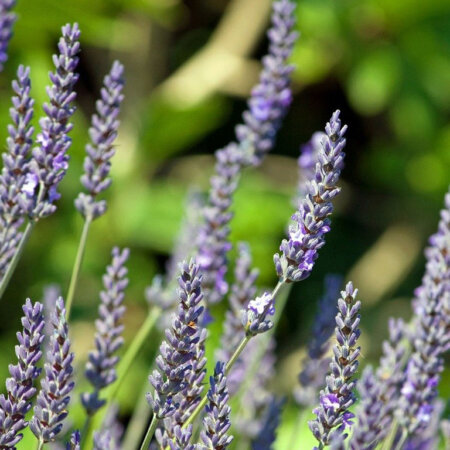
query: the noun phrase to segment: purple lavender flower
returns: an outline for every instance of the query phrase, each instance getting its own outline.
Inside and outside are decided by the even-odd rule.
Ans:
[[[56,70],[50,74],[50,79],[53,84],[47,90],[49,98],[49,103],[45,103],[43,108],[46,114],[40,121],[41,132],[37,136],[38,145],[33,151],[33,158],[30,164],[30,171],[38,176],[44,190],[35,199],[35,206],[30,213],[33,217],[41,218],[52,214],[56,208],[53,204],[61,195],[57,192],[57,187],[65,175],[68,165],[69,157],[66,153],[71,144],[71,140],[68,135],[73,126],[69,121],[75,110],[72,104],[77,94],[72,90],[79,76],[75,72],[78,62],[78,54],[80,47],[79,40],[80,32],[77,24],[72,25],[68,24],[62,28],[62,36],[58,44],[59,54],[52,57]]]
[[[160,435],[162,441],[167,437],[175,443],[181,436],[176,433],[187,421],[200,402],[204,386],[203,382],[206,372],[205,342],[207,337],[207,330],[199,327],[194,350],[191,360],[191,368],[186,371],[183,382],[185,386],[184,389],[174,396],[174,403],[178,405],[173,415],[164,421],[165,432]]]
[[[330,366],[330,373],[326,378],[326,388],[320,392],[320,405],[313,411],[317,418],[309,423],[309,427],[320,444],[320,448],[328,444],[334,434],[343,434],[345,429],[349,427],[352,423],[353,414],[349,412],[349,408],[355,403],[355,395],[353,391],[356,383],[352,378],[358,367],[358,359],[360,352],[360,347],[355,347],[360,334],[359,324],[360,320],[359,311],[361,305],[360,301],[356,301],[357,291],[350,281],[346,286],[346,290],[341,292],[341,297],[338,301],[338,313],[335,318],[337,326],[335,332],[337,342],[333,348],[333,356]]]
[[[356,411],[356,416],[358,420],[357,426],[355,426],[353,434],[350,441],[350,449],[354,450],[365,449],[367,450],[374,449],[379,442],[380,428],[383,424],[381,420],[383,416],[384,403],[381,397],[382,387],[378,382],[371,366],[367,366],[363,372],[361,378],[358,383],[358,390],[361,398]]]
[[[227,268],[227,255],[231,247],[228,238],[230,231],[229,224],[233,215],[230,211],[233,195],[237,187],[240,174],[244,165],[258,165],[273,145],[277,131],[291,101],[291,92],[289,86],[289,76],[293,67],[286,64],[297,36],[292,30],[294,25],[293,12],[296,6],[288,0],[279,0],[273,4],[272,27],[268,33],[270,43],[269,54],[263,58],[263,70],[260,76],[260,82],[253,90],[248,104],[249,110],[243,113],[244,123],[236,128],[237,143],[232,143],[216,152],[216,161],[215,174],[211,179],[211,186],[208,203],[203,209],[204,223],[197,238],[198,254],[197,260],[204,275],[203,288],[208,303],[219,303],[229,288],[225,280]]]
[[[156,431],[155,436],[159,445],[160,449],[181,450],[179,449],[188,450],[195,450],[201,447],[199,446],[189,444],[192,434],[192,424],[185,428],[180,427],[182,426],[177,425],[173,430],[173,436],[168,438],[167,434],[163,434],[159,429]]]
[[[148,394],[147,398],[153,409],[156,418],[160,419],[168,417],[175,413],[178,406],[174,398],[176,394],[186,388],[186,376],[188,371],[192,369],[192,360],[196,352],[196,345],[199,339],[198,322],[203,309],[200,305],[203,297],[201,290],[201,276],[197,265],[192,260],[189,264],[185,262],[181,264],[181,275],[179,279],[179,289],[178,293],[180,301],[177,313],[173,318],[171,328],[166,331],[166,340],[160,345],[160,355],[155,359],[159,370],[154,370],[149,379],[155,390],[154,395]]]
[[[450,202],[450,191],[445,198],[445,206],[441,213],[441,219],[438,226],[438,232],[430,238],[430,246],[426,252],[427,261],[425,274],[420,288],[416,290],[417,298],[414,305],[414,333],[410,338],[413,352],[407,364],[405,380],[402,388],[397,417],[406,433],[411,437],[421,432],[429,423],[432,415],[433,403],[437,395],[437,387],[443,367],[442,355],[450,348]]]
[[[30,423],[30,427],[32,431],[38,439],[40,443],[54,441],[61,430],[63,425],[62,423],[68,414],[67,407],[70,400],[70,394],[75,384],[71,381],[72,377],[73,369],[72,365],[74,356],[70,351],[70,342],[68,334],[68,327],[63,300],[61,296],[57,301],[55,310],[52,317],[53,327],[53,333],[50,340],[50,349],[47,354],[47,360],[44,366],[45,377],[41,379],[41,389],[37,398],[37,403],[34,407],[34,415]]]
[[[92,123],[89,131],[92,143],[86,146],[87,155],[84,162],[84,173],[80,181],[89,194],[80,193],[75,202],[75,206],[86,219],[93,220],[104,214],[106,210],[106,201],[96,201],[97,195],[106,190],[112,182],[108,177],[111,165],[110,159],[114,156],[115,152],[113,145],[118,133],[120,105],[124,97],[122,93],[124,84],[123,75],[123,66],[115,60],[109,73],[104,80],[104,86],[101,90],[101,97],[96,104],[97,113],[92,116]]]
[[[230,231],[229,223],[233,215],[229,210],[232,203],[232,196],[237,187],[239,175],[241,168],[241,160],[242,156],[238,146],[233,143],[216,152],[216,163],[215,174],[211,179],[211,186],[208,203],[203,209],[203,216],[204,222],[199,231],[197,240],[198,252],[197,260],[204,277],[204,287],[205,297],[209,303],[216,303],[220,301],[229,289],[224,278],[227,264],[227,254],[231,247],[228,238]]]
[[[81,450],[81,436],[79,431],[75,430],[71,435],[70,442],[67,443],[66,450]]]
[[[267,331],[272,328],[273,324],[266,316],[275,314],[274,300],[273,295],[267,291],[264,294],[249,302],[246,310],[242,310],[242,317],[241,319],[247,336],[254,336]]]
[[[29,298],[23,307],[24,315],[22,319],[23,333],[17,333],[19,344],[15,348],[18,361],[17,365],[10,365],[9,370],[11,377],[6,380],[7,395],[0,394],[0,448],[14,448],[24,435],[20,433],[28,424],[24,417],[31,408],[31,400],[37,391],[33,386],[33,381],[40,375],[41,369],[36,367],[42,355],[40,348],[44,338],[43,331],[44,326],[43,311],[43,305],[37,302],[33,305]]]
[[[0,279],[2,279],[19,243],[22,236],[20,229],[25,217],[23,206],[25,205],[30,195],[33,196],[38,182],[33,179],[33,175],[27,172],[27,159],[32,143],[33,128],[31,124],[34,102],[30,95],[31,86],[28,67],[19,66],[17,73],[17,80],[12,81],[12,87],[15,95],[11,98],[13,105],[10,109],[10,114],[13,124],[8,125],[7,152],[3,153],[3,167],[0,177]]]
[[[342,282],[342,277],[337,275],[329,275],[325,278],[324,285],[325,292],[323,296],[319,301],[316,315],[311,332],[312,338],[309,342],[308,347],[308,355],[303,361],[302,366],[302,370],[299,375],[299,381],[300,385],[294,394],[297,401],[300,405],[306,406],[310,406],[316,403],[319,390],[323,385],[330,364],[331,358],[325,356],[329,350],[330,344],[330,338],[333,334],[335,323],[335,303],[339,293],[340,286]]]
[[[93,393],[82,393],[81,400],[83,405],[89,415],[93,415],[106,401],[99,398],[99,392],[116,380],[117,376],[115,367],[119,359],[115,354],[123,343],[122,333],[123,329],[121,322],[125,309],[123,305],[124,292],[128,284],[126,262],[129,256],[129,249],[121,250],[115,246],[112,251],[112,262],[107,268],[106,273],[103,277],[104,290],[100,292],[101,302],[98,309],[99,317],[96,321],[95,350],[90,352],[85,372],[86,377],[95,389]]]
[[[400,389],[403,383],[405,377],[404,370],[404,357],[406,350],[404,339],[405,335],[405,325],[403,320],[390,318],[388,323],[389,331],[389,340],[385,340],[382,345],[382,355],[380,359],[380,364],[376,372],[377,382],[380,388],[379,397],[383,403],[382,412],[369,420],[378,421],[379,425],[377,440],[381,441],[389,434],[394,417],[394,412],[397,407],[400,394]]]
[[[199,448],[210,449],[224,449],[228,447],[233,439],[233,437],[228,435],[227,432],[231,425],[229,418],[231,409],[228,404],[229,396],[226,384],[225,367],[224,363],[218,362],[215,367],[214,373],[214,377],[210,377],[210,388],[208,392],[208,397],[209,403],[206,407],[206,415],[203,421],[204,430],[200,434],[204,445]]]
[[[256,439],[252,443],[252,450],[270,450],[275,442],[276,436],[276,431],[279,425],[281,417],[281,410],[284,403],[284,399],[279,399],[273,398],[268,405],[264,420],[259,434]]]
[[[292,95],[290,87],[290,75],[293,70],[293,66],[287,63],[298,35],[293,29],[295,22],[294,16],[295,4],[288,0],[280,0],[273,3],[272,26],[267,33],[270,42],[268,54],[262,59],[263,69],[260,75],[259,84],[253,88],[248,104],[248,110],[244,112],[243,117],[244,124],[236,126],[236,135],[242,149],[247,153],[248,163],[254,165],[260,164],[264,156],[272,148],[278,130],[292,100]]]
[[[16,0],[1,0],[0,3],[0,71],[2,71],[4,67],[4,63],[7,61],[8,57],[7,53],[9,42],[12,36],[12,29],[13,25],[16,20],[16,14],[10,11],[12,10],[16,3]]]
[[[332,116],[330,122],[325,126],[326,137],[322,142],[322,148],[319,154],[315,174],[315,178],[308,182],[306,198],[301,200],[298,211],[292,218],[294,222],[289,229],[289,240],[284,239],[281,244],[280,249],[282,253],[273,255],[277,273],[281,281],[299,281],[308,277],[318,256],[318,251],[325,243],[325,235],[330,229],[330,216],[333,210],[332,200],[339,194],[340,190],[336,185],[342,168],[345,155],[343,151],[346,142],[344,136],[348,126],[341,127],[341,122],[339,118],[340,111],[336,111]]]

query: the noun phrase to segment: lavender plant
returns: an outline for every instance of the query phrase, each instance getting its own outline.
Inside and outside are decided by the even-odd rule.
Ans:
[[[320,450],[328,445],[334,434],[345,434],[345,430],[351,426],[354,415],[348,410],[356,401],[354,390],[356,382],[353,378],[358,368],[358,358],[360,354],[360,348],[356,346],[360,333],[359,325],[360,319],[359,312],[361,304],[356,298],[358,290],[350,282],[346,286],[346,290],[341,292],[341,297],[338,302],[338,313],[336,317],[336,328],[335,333],[336,343],[333,348],[333,356],[330,366],[330,373],[327,377],[325,389],[320,392],[320,401],[318,407],[313,411],[316,415],[316,419],[309,422],[310,429],[318,441]]]
[[[260,82],[252,91],[248,104],[248,110],[243,113],[244,124],[236,126],[237,141],[216,152],[216,162],[215,173],[212,178],[208,201],[203,210],[204,223],[198,234],[197,244],[198,248],[197,260],[204,275],[204,287],[205,295],[209,303],[218,303],[229,290],[225,278],[227,267],[227,255],[231,247],[228,238],[230,231],[229,224],[232,218],[230,210],[233,195],[237,187],[242,168],[247,165],[258,165],[273,145],[278,129],[291,101],[290,77],[293,67],[287,63],[298,34],[293,31],[294,22],[293,15],[295,4],[288,0],[279,0],[273,3],[272,28],[267,32],[270,43],[268,55],[263,58],[263,69],[260,75]]]
[[[86,365],[85,374],[90,383],[94,388],[94,392],[82,394],[81,401],[89,417],[105,404],[105,400],[99,398],[100,391],[115,381],[117,377],[115,366],[120,358],[115,354],[123,344],[122,332],[124,327],[121,322],[125,309],[123,305],[124,291],[128,284],[126,262],[129,256],[129,249],[121,250],[115,246],[112,251],[112,262],[107,268],[106,273],[103,278],[104,290],[100,292],[101,302],[98,309],[99,317],[96,322],[95,350],[89,353],[89,359]]]
[[[62,296],[57,301],[55,310],[52,317],[53,333],[50,339],[50,348],[47,354],[46,362],[44,366],[45,375],[41,380],[41,386],[34,409],[34,415],[30,422],[30,429],[34,433],[38,440],[38,448],[41,449],[44,443],[55,441],[63,426],[62,422],[68,415],[68,406],[70,399],[70,394],[74,387],[74,382],[72,381],[73,371],[73,363],[74,355],[71,351],[71,345],[68,334],[68,325],[66,319],[66,313]]]
[[[8,366],[11,377],[6,380],[7,395],[0,394],[0,448],[14,448],[23,437],[22,430],[29,424],[24,418],[32,406],[31,401],[37,391],[32,384],[40,375],[41,369],[37,366],[42,355],[41,346],[44,336],[43,332],[44,324],[42,303],[37,302],[33,305],[29,298],[23,307],[24,315],[22,319],[23,333],[17,333],[19,344],[16,348],[16,353],[18,360],[18,364]]]
[[[161,286],[154,282],[147,294],[155,304],[122,358],[116,355],[123,342],[124,291],[128,284],[126,264],[130,251],[115,248],[103,282],[95,338],[95,350],[89,354],[85,374],[94,391],[80,394],[86,417],[83,433],[63,428],[72,394],[74,357],[69,336],[69,317],[90,223],[106,212],[106,202],[97,198],[112,183],[109,174],[119,122],[117,118],[123,97],[123,66],[115,61],[105,80],[92,122],[81,184],[87,191],[78,195],[75,205],[85,221],[66,303],[52,291],[46,293],[45,318],[43,305],[27,300],[24,306],[23,332],[18,333],[17,364],[9,367],[11,377],[6,380],[6,394],[0,396],[0,449],[16,448],[27,425],[38,440],[38,450],[49,442],[67,442],[66,449],[95,448],[127,448],[114,401],[118,390],[155,322],[173,313],[149,380],[154,390],[146,397],[153,415],[148,424],[144,413],[142,429],[148,427],[140,449],[226,449],[235,438],[239,446],[265,450],[274,446],[283,403],[270,392],[269,382],[275,370],[275,339],[269,333],[277,324],[285,302],[277,298],[282,288],[309,277],[330,229],[333,201],[341,190],[337,185],[343,166],[346,126],[341,126],[339,110],[333,114],[323,133],[315,133],[298,159],[302,177],[298,194],[298,210],[274,260],[278,282],[273,290],[257,290],[258,271],[253,268],[249,245],[240,243],[219,350],[210,348],[206,307],[221,300],[228,292],[228,256],[232,200],[244,167],[259,165],[272,145],[291,101],[289,57],[297,35],[293,30],[294,4],[288,0],[278,0],[273,3],[272,26],[268,33],[270,44],[258,85],[253,90],[241,125],[236,128],[236,141],[216,152],[217,163],[206,205],[195,203],[175,251]],[[350,281],[335,305],[340,279],[327,277],[305,362],[299,378],[302,385],[298,402],[304,406],[318,402],[309,426],[321,449],[373,449],[379,445],[386,449],[434,449],[443,407],[436,394],[443,367],[443,355],[450,347],[450,196],[448,192],[437,233],[430,238],[425,275],[413,303],[413,319],[409,328],[400,320],[389,320],[390,339],[384,342],[379,368],[365,368],[358,386],[361,401],[354,409],[359,347],[360,302]],[[29,68],[19,67],[15,83],[7,150],[0,179],[0,295],[4,290],[35,222],[55,212],[59,185],[68,169],[71,125],[79,46],[79,32],[77,24],[64,26],[49,90],[49,100],[33,152],[33,101],[30,97]],[[0,20],[0,64],[6,60],[4,55],[14,17],[8,11]],[[48,333],[47,354],[40,390],[29,423],[27,418],[36,390],[32,383],[39,377],[44,333]],[[208,356],[214,349],[217,360],[208,392],[204,392]],[[181,264],[177,295],[171,292],[175,263],[192,255],[197,257]],[[10,9],[14,1],[0,3],[0,15]],[[333,326],[335,339],[331,357],[327,356]],[[91,418],[102,407],[106,418],[100,413]],[[233,416],[231,405],[239,407]],[[140,439],[139,430],[130,430]]]

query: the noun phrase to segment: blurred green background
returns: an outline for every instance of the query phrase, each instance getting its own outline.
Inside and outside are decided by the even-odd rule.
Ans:
[[[102,273],[113,245],[131,247],[130,282],[127,298],[126,341],[130,341],[147,310],[143,292],[155,274],[162,272],[183,215],[185,195],[191,186],[205,190],[214,165],[213,151],[233,139],[233,129],[245,107],[245,99],[256,80],[260,65],[258,60],[266,50],[265,30],[270,10],[270,0],[18,0],[18,15],[8,61],[0,79],[0,142],[5,142],[12,80],[19,63],[30,65],[36,109],[35,125],[46,97],[45,88],[61,25],[77,20],[82,31],[82,50],[70,169],[61,186],[62,195],[57,213],[37,226],[0,306],[0,315],[9,319],[0,321],[0,379],[7,377],[7,366],[14,358],[15,333],[25,298],[40,299],[45,285],[56,282],[66,291],[83,222],[72,205],[78,190],[90,117],[103,77],[115,58],[126,66],[126,87],[120,134],[112,171],[114,184],[107,194],[109,213],[93,224],[74,307],[72,331],[80,375],[92,337]],[[422,252],[427,236],[435,231],[444,194],[450,182],[450,3],[446,0],[300,0],[296,11],[301,38],[294,50],[294,101],[274,150],[260,168],[246,171],[233,206],[232,241],[249,240],[257,267],[261,270],[260,285],[273,285],[275,278],[272,259],[293,209],[292,198],[296,188],[298,146],[324,125],[335,108],[341,109],[343,121],[349,125],[346,167],[343,176],[343,191],[328,239],[311,277],[294,288],[277,331],[277,391],[288,394],[295,382],[324,275],[329,272],[344,274],[358,285],[362,302],[363,364],[377,360],[389,315],[409,316],[412,291],[420,282],[424,264]],[[122,393],[121,417],[126,420],[145,379],[159,336],[153,335]],[[295,412],[288,408],[283,427],[288,427]],[[449,397],[449,382],[441,394]],[[218,318],[212,332],[220,329]],[[76,410],[72,420],[79,421]]]

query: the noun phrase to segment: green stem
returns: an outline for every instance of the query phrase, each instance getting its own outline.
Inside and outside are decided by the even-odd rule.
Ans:
[[[90,434],[92,422],[92,416],[90,415],[89,414],[86,418],[81,434],[81,439],[80,448],[84,448],[84,444],[86,441],[87,436]]]
[[[289,445],[288,449],[294,449],[298,440],[299,433],[301,429],[301,427],[306,418],[309,412],[305,409],[301,409],[303,410],[300,410],[297,416],[291,436]]]
[[[21,239],[14,255],[8,266],[7,270],[0,284],[0,298],[2,297],[19,261],[28,240],[36,222],[34,221],[29,221],[25,229]]]
[[[397,434],[399,425],[397,420],[395,419],[394,418],[391,429],[388,435],[384,441],[382,445],[381,450],[392,450],[393,448],[394,441]]]
[[[43,438],[39,438],[38,440],[37,447],[36,446],[37,450],[41,450],[43,447],[44,443],[42,439]]]
[[[150,444],[158,423],[158,420],[155,414],[153,414],[152,420],[140,449],[141,450],[148,450]]]
[[[399,440],[394,449],[395,450],[401,450],[403,447],[405,442],[408,437],[408,431],[405,429],[403,429],[402,434]]]
[[[75,261],[71,277],[66,299],[66,320],[68,321],[69,319],[74,296],[77,283],[83,259],[85,251],[86,245],[89,229],[91,222],[92,222],[90,218],[86,218],[84,224],[79,244]]]

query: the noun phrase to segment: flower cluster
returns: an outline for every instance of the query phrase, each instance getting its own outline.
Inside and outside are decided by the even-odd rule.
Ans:
[[[79,60],[78,55],[80,48],[79,38],[80,32],[77,24],[72,25],[68,24],[62,28],[62,36],[58,45],[59,55],[54,56],[55,72],[50,73],[50,79],[53,84],[47,91],[49,98],[49,102],[44,104],[44,110],[46,114],[39,122],[41,130],[36,139],[38,146],[33,149],[33,158],[30,164],[30,175],[27,187],[29,192],[34,191],[35,204],[33,210],[29,212],[35,217],[41,218],[52,214],[56,208],[53,204],[60,196],[57,190],[59,184],[65,175],[68,168],[69,157],[67,152],[71,144],[71,140],[68,135],[73,126],[69,121],[75,110],[73,103],[76,97],[74,86],[79,76],[75,71]],[[36,190],[40,183],[39,193],[36,197]]]
[[[53,333],[50,339],[49,349],[44,367],[45,375],[41,380],[41,387],[37,399],[37,403],[34,408],[34,415],[30,423],[30,427],[32,431],[41,443],[54,441],[64,425],[62,423],[68,414],[67,408],[70,400],[70,393],[75,385],[72,380],[73,370],[72,364],[75,355],[71,352],[71,345],[68,334],[68,327],[63,299],[60,297],[57,301],[55,310],[52,317]]]
[[[16,251],[19,242],[22,236],[20,229],[23,223],[29,197],[33,195],[34,189],[29,188],[34,185],[32,179],[30,185],[30,175],[27,171],[27,162],[32,143],[33,128],[31,124],[34,102],[30,95],[31,86],[30,79],[30,69],[21,65],[17,71],[17,80],[12,81],[12,86],[14,93],[10,115],[13,123],[8,126],[7,151],[2,155],[3,167],[0,177],[0,279],[2,279],[9,264]]]
[[[198,262],[204,275],[204,293],[209,303],[218,303],[228,291],[228,285],[225,280],[227,268],[227,255],[231,247],[228,238],[230,231],[229,224],[233,215],[230,211],[233,195],[237,187],[242,168],[249,164],[258,165],[273,145],[278,129],[291,101],[290,74],[294,68],[286,63],[298,34],[292,31],[295,22],[293,16],[295,4],[288,0],[279,0],[273,3],[272,26],[268,33],[270,43],[269,54],[263,58],[263,69],[260,76],[260,82],[253,90],[248,102],[249,110],[243,113],[244,124],[236,127],[237,144],[234,142],[216,152],[216,162],[215,173],[211,180],[209,199],[203,210],[204,223],[199,232],[197,241],[198,251]]]
[[[37,391],[33,386],[33,381],[39,377],[41,370],[37,366],[42,355],[40,348],[44,337],[43,330],[44,326],[43,311],[43,305],[37,302],[33,305],[28,298],[23,308],[25,316],[22,318],[23,332],[17,334],[19,345],[15,347],[18,360],[17,365],[10,365],[9,369],[11,377],[7,379],[6,384],[7,395],[0,394],[0,448],[12,448],[24,437],[20,432],[28,425],[24,418],[31,407],[31,400]]]
[[[129,256],[129,249],[121,251],[116,246],[112,251],[112,261],[103,277],[104,291],[99,292],[101,301],[98,309],[99,317],[96,321],[95,350],[90,352],[85,372],[86,377],[95,389],[94,393],[84,393],[81,397],[82,403],[88,413],[93,415],[106,401],[99,399],[99,391],[116,381],[117,376],[115,367],[119,359],[115,354],[123,343],[122,332],[124,327],[121,323],[125,310],[123,303],[125,289],[128,285],[127,270],[125,264]]]
[[[336,185],[342,168],[345,155],[343,151],[346,142],[344,136],[347,126],[341,127],[341,122],[339,118],[340,111],[335,111],[325,129],[326,135],[322,142],[322,147],[319,153],[314,178],[309,181],[306,189],[307,193],[306,197],[300,201],[299,210],[292,218],[294,222],[289,229],[289,239],[284,239],[280,245],[281,254],[275,254],[274,259],[277,273],[281,281],[299,281],[309,277],[318,255],[318,251],[325,243],[325,235],[330,229],[330,216],[333,210],[332,200],[339,194],[340,190]]]
[[[356,383],[353,379],[358,367],[358,358],[360,354],[360,347],[355,347],[360,334],[359,324],[360,320],[359,311],[361,305],[360,301],[356,301],[357,291],[350,281],[341,293],[341,297],[338,301],[338,313],[336,317],[336,325],[335,336],[337,341],[333,348],[333,356],[330,366],[330,373],[326,378],[326,388],[320,392],[320,404],[314,411],[317,417],[315,420],[309,422],[310,429],[321,445],[328,445],[333,434],[343,434],[345,429],[352,424],[351,419],[355,416],[348,410],[356,401],[354,390]]]
[[[209,403],[206,408],[206,415],[203,422],[204,426],[204,430],[201,434],[201,438],[205,446],[201,448],[210,449],[226,449],[234,438],[226,433],[231,425],[229,418],[230,410],[228,403],[229,396],[226,384],[225,366],[222,362],[217,362],[214,372],[214,377],[210,377],[210,388],[207,396]]]
[[[180,302],[177,313],[173,317],[171,329],[165,331],[167,340],[160,345],[160,353],[156,359],[158,370],[154,370],[149,379],[155,390],[154,395],[148,394],[148,400],[153,409],[154,413],[158,419],[166,418],[174,414],[178,406],[173,397],[186,388],[186,375],[192,368],[191,360],[196,353],[196,345],[199,339],[198,322],[203,309],[200,305],[203,297],[201,289],[201,276],[197,265],[192,260],[189,264],[185,262],[181,264],[181,275],[179,279],[179,289],[178,293]]]
[[[292,100],[292,95],[290,87],[290,75],[294,68],[287,63],[298,35],[293,29],[295,22],[294,16],[295,4],[289,0],[280,0],[273,3],[272,28],[267,32],[270,43],[269,52],[262,60],[263,66],[259,82],[253,89],[248,104],[248,110],[243,113],[243,124],[236,126],[236,136],[244,152],[245,163],[255,165],[260,164],[264,156],[272,147],[278,130]]]
[[[75,202],[75,206],[86,219],[93,220],[104,214],[106,210],[106,201],[96,201],[97,195],[106,190],[112,182],[108,177],[111,165],[110,159],[114,156],[115,152],[113,145],[118,133],[120,105],[124,97],[122,93],[124,84],[123,75],[123,66],[115,60],[109,74],[105,77],[100,99],[96,103],[96,113],[92,117],[92,123],[89,131],[92,142],[85,147],[87,155],[84,162],[84,173],[80,181],[89,194],[80,193]]]

